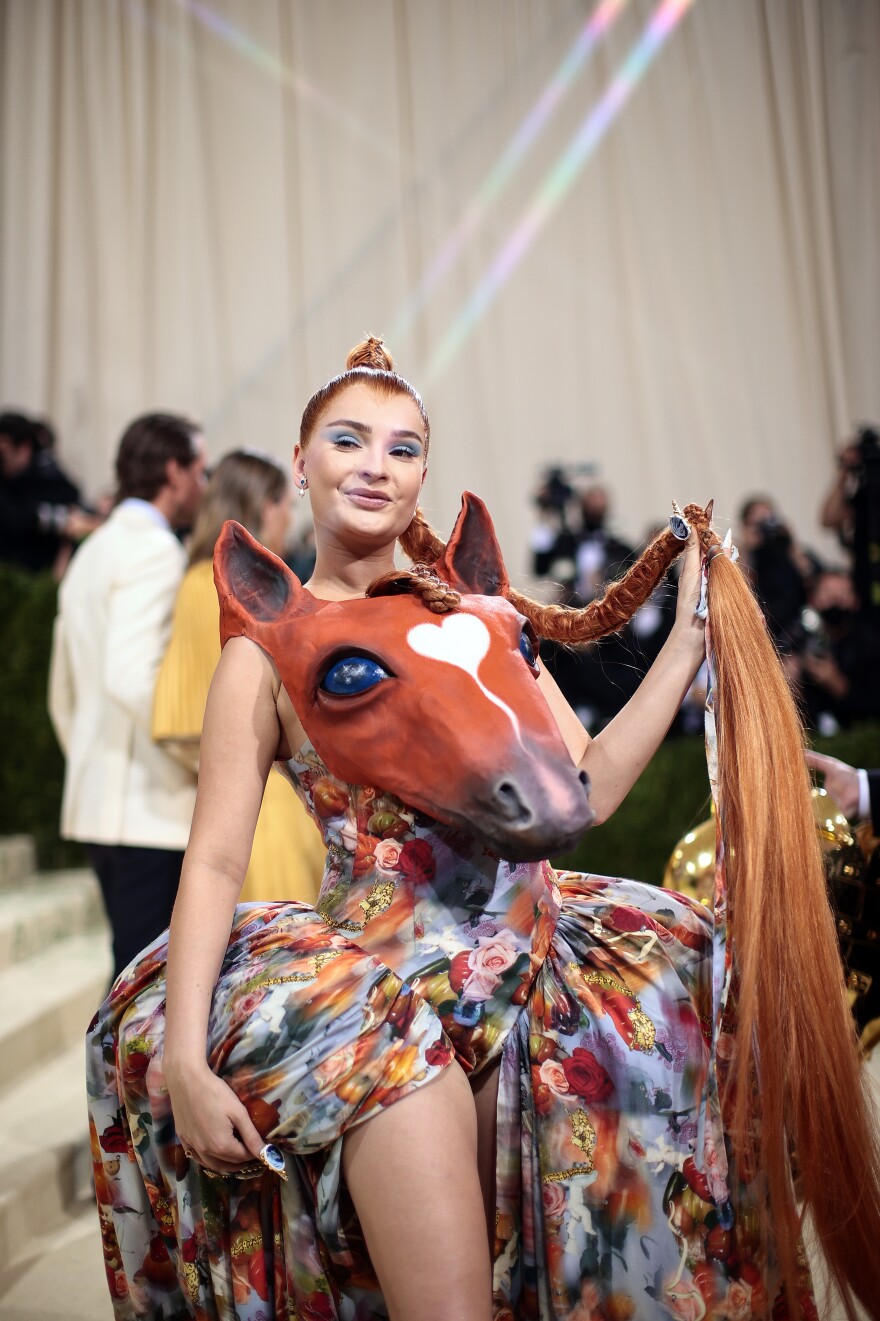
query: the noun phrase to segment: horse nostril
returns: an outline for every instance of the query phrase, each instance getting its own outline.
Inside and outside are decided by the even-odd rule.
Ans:
[[[507,821],[525,824],[531,821],[533,814],[531,810],[523,801],[515,785],[510,782],[502,782],[497,787],[495,793],[495,800],[502,816]]]
[[[590,782],[588,773],[582,769],[578,776],[580,783],[586,787],[589,787]]]

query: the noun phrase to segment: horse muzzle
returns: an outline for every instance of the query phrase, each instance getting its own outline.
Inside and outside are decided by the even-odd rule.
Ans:
[[[501,775],[492,787],[488,799],[480,803],[471,826],[501,857],[513,861],[535,861],[572,849],[596,818],[588,800],[589,782],[586,773],[573,767],[552,776]]]

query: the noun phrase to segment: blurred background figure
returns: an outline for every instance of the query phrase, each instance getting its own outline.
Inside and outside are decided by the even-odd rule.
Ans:
[[[80,489],[62,470],[53,454],[54,436],[47,424],[38,423],[21,413],[6,412],[0,415],[0,560],[32,572],[55,568],[67,536],[83,534],[78,521]]]
[[[205,445],[197,424],[177,415],[152,413],[139,417],[126,428],[117,453],[118,502],[107,522],[90,535],[73,557],[60,589],[49,678],[49,710],[66,761],[61,828],[62,837],[82,841],[99,880],[113,937],[114,979],[170,922],[195,801],[196,776],[152,741],[151,724],[156,679],[169,639],[173,605],[185,568],[185,554],[174,530],[190,526],[201,503],[205,482]]]
[[[545,580],[545,594],[567,605],[582,605],[602,594],[608,583],[621,576],[635,556],[634,548],[617,536],[609,526],[612,497],[607,485],[594,482],[579,488],[579,480],[596,477],[596,465],[556,465],[546,470],[532,500],[538,512],[530,541],[533,574]],[[544,644],[541,653],[564,694],[591,734],[603,728],[623,707],[656,656],[671,627],[674,614],[675,583],[662,583],[633,619],[618,635],[579,648]],[[645,543],[655,534],[651,529]]]
[[[874,426],[862,426],[842,449],[838,457],[838,475],[822,506],[821,517],[823,526],[836,532],[841,543],[852,555],[854,585],[863,609],[880,621],[880,433]]]
[[[189,766],[196,770],[205,705],[213,673],[220,656],[219,607],[211,565],[215,544],[224,523],[230,518],[238,522],[275,554],[283,557],[291,518],[291,484],[286,467],[266,453],[244,448],[226,455],[211,474],[189,546],[189,564],[176,601],[170,642],[158,676],[153,717],[153,738]],[[321,838],[290,784],[276,767],[267,782],[241,901],[300,899],[310,903],[316,898],[326,856]]]
[[[577,522],[576,515],[577,497],[573,480],[581,470],[557,464],[543,471],[532,500],[536,513],[530,536],[531,568],[536,578],[548,580],[558,598],[569,600],[576,579]],[[594,472],[593,465],[584,465],[583,471]]]
[[[802,549],[779,514],[772,498],[763,494],[748,498],[740,508],[738,546],[743,564],[750,574],[754,589],[762,606],[771,634],[783,655],[799,650],[803,639],[801,614],[807,602],[809,586],[818,568],[818,562],[810,553]]]
[[[845,569],[828,569],[817,574],[809,592],[809,608],[803,612],[804,640],[795,664],[806,716],[810,724],[821,732],[829,734],[856,721],[880,718],[880,633],[875,622],[876,616],[862,609],[850,573]]]
[[[613,534],[608,525],[611,499],[608,487],[595,483],[583,491],[580,497],[580,524],[577,532],[575,557],[576,563],[576,592],[579,604],[585,604],[601,594],[607,582],[620,576],[634,556],[633,548]]]

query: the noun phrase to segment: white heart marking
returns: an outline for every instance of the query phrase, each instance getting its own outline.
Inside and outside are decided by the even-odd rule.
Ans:
[[[439,623],[425,623],[414,626],[407,632],[407,642],[416,653],[426,658],[455,666],[470,674],[484,695],[507,715],[513,725],[517,738],[521,741],[519,720],[511,708],[487,688],[478,677],[479,664],[485,657],[490,647],[490,633],[484,622],[474,615],[462,613],[446,615]]]

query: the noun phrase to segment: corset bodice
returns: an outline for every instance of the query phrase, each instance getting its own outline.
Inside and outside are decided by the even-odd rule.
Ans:
[[[478,1068],[496,1054],[527,995],[533,979],[546,954],[559,912],[559,895],[549,862],[508,864],[469,834],[419,814],[396,798],[371,787],[345,784],[331,775],[313,748],[307,747],[283,766],[321,831],[328,852],[317,908],[324,920],[383,961],[427,998],[439,1013],[464,1065]]]

